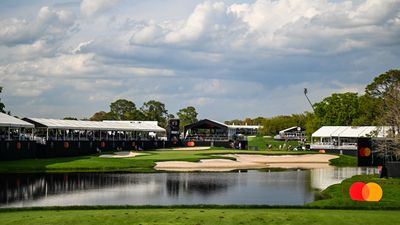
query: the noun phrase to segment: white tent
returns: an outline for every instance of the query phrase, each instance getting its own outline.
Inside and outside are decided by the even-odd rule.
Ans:
[[[39,128],[57,129],[86,130],[91,130],[114,131],[142,131],[165,132],[165,129],[158,126],[156,121],[92,121],[70,120],[53,119],[33,118],[25,118],[25,120],[30,121],[35,124]]]
[[[323,137],[321,138],[330,137],[340,137],[347,138],[368,137],[372,136],[375,137],[383,137],[385,136],[383,130],[386,127],[370,126],[323,126],[312,134],[312,137]]]
[[[0,113],[0,127],[18,128],[32,128],[35,126],[32,124],[27,122],[9,115],[2,113]]]
[[[118,125],[122,125],[130,127],[136,131],[142,131],[147,132],[145,131],[152,132],[163,132],[167,131],[163,128],[159,126],[157,121],[103,121],[103,123],[110,124]]]

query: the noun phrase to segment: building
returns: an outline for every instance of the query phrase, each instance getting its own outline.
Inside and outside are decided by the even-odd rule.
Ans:
[[[35,118],[24,118],[23,120],[35,125],[34,139],[38,141],[42,140],[45,142],[50,140],[54,141],[61,140],[79,140],[83,141],[88,140],[97,141],[132,140],[142,140],[155,139],[150,135],[150,132],[154,133],[165,134],[165,129],[158,126],[156,121],[92,121],[70,120]]]
[[[311,139],[311,144],[310,148],[313,150],[324,150],[332,152],[344,152],[350,155],[357,155],[357,144],[358,138],[363,137],[369,137],[382,138],[386,136],[390,129],[389,127],[367,126],[323,126],[312,134]]]
[[[166,130],[158,126],[157,121],[92,121],[70,120],[35,118],[25,118],[21,120],[5,114],[0,113],[0,160],[6,160],[26,158],[34,158],[76,156],[92,154],[103,151],[155,149],[160,148],[173,147],[176,145],[166,141]]]
[[[187,125],[184,128],[185,139],[197,140],[206,141],[233,141],[240,138],[245,139],[245,135],[254,135],[258,132],[256,131],[262,127],[260,126],[238,125],[229,125],[213,120],[208,119],[204,119],[195,123]]]
[[[24,158],[31,158],[35,156],[35,142],[31,141],[34,125],[32,124],[14,117],[0,112],[0,160],[10,160]]]
[[[255,135],[257,131],[262,126],[235,125],[229,125],[213,120],[208,119],[204,119],[195,123],[184,126],[184,142],[191,144],[187,146],[210,146],[232,148],[247,149],[247,135]]]

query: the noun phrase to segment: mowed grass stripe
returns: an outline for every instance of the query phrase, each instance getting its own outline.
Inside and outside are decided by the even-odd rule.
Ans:
[[[20,225],[29,224],[38,224],[42,225],[47,224],[82,224],[86,225],[95,224],[158,224],[208,224],[206,225],[221,224],[239,225],[246,224],[296,224],[300,225],[323,224],[341,225],[352,224],[398,224],[398,216],[400,211],[390,211],[336,210],[302,209],[208,209],[203,209],[113,209],[105,210],[62,210],[58,211],[52,210],[4,212],[0,213],[0,218],[1,224],[16,224]]]

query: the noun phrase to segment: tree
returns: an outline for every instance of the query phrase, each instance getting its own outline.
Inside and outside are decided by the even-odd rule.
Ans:
[[[100,112],[96,112],[92,117],[91,116],[89,120],[94,121],[112,120],[115,118],[111,115],[111,114],[104,111],[98,111]]]
[[[261,134],[269,135],[273,136],[278,134],[281,130],[291,127],[296,126],[304,127],[306,123],[306,116],[302,114],[295,114],[291,115],[283,115],[277,116],[270,118],[265,118],[263,122],[262,123],[263,128],[261,130]]]
[[[383,106],[381,109],[381,115],[379,119],[379,124],[382,126],[388,126],[391,128],[387,134],[389,139],[393,140],[394,145],[385,146],[388,152],[398,157],[400,156],[400,97],[400,83],[398,82],[392,85],[388,88],[383,96]],[[387,143],[382,143],[385,145]]]
[[[5,113],[6,113],[5,109],[5,105],[1,102],[1,97],[0,99],[0,112]],[[2,93],[2,89],[4,88],[0,87],[0,93]]]
[[[333,94],[322,101],[314,104],[315,114],[315,118],[317,126],[346,126],[353,125],[353,121],[359,117],[359,99],[357,93],[349,93]]]
[[[188,107],[180,109],[177,113],[177,115],[180,120],[180,127],[183,131],[183,127],[189,124],[190,124],[194,123],[198,121],[197,116],[198,114],[193,106],[188,106]]]
[[[131,101],[124,99],[119,99],[114,102],[110,104],[110,112],[113,116],[115,120],[128,120],[135,115],[136,108],[135,104]]]
[[[366,126],[377,125],[378,121],[377,120],[381,114],[380,110],[382,105],[382,99],[378,98],[371,97],[371,96],[366,94],[359,97],[359,116],[353,120],[352,125],[361,126]]]
[[[165,127],[166,125],[166,123],[168,112],[165,108],[165,104],[162,103],[158,101],[152,100],[149,101],[144,103],[140,110],[142,111],[146,120],[154,121],[158,121],[160,125],[160,126]]]
[[[367,95],[377,98],[383,98],[385,94],[393,85],[397,83],[397,84],[400,83],[400,70],[396,69],[394,70],[390,70],[383,74],[379,75],[379,76],[374,78],[373,82],[367,86],[365,90]]]

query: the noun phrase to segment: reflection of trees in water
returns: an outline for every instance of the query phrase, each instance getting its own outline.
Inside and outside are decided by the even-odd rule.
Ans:
[[[21,200],[34,200],[49,195],[53,195],[76,191],[102,188],[118,186],[130,184],[146,183],[150,181],[144,177],[146,176],[137,177],[139,176],[130,176],[127,174],[112,174],[90,173],[70,173],[66,174],[0,174],[0,204],[6,204]]]
[[[199,194],[205,196],[209,196],[220,192],[224,192],[231,186],[235,186],[238,181],[238,173],[178,173],[176,174],[167,174],[167,179],[166,183],[167,193],[171,196],[177,196],[180,194]]]

